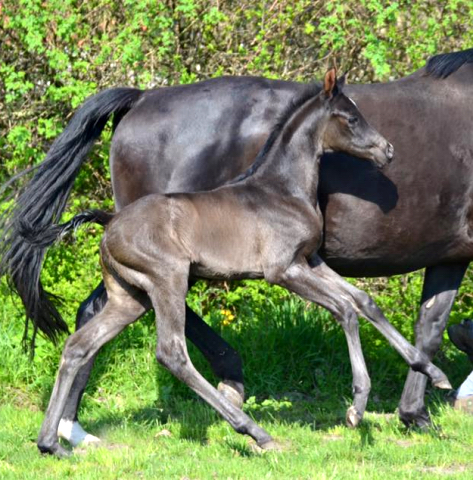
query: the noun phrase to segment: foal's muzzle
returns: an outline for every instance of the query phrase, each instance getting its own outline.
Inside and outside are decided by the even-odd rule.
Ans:
[[[380,145],[374,148],[372,151],[373,156],[372,159],[378,168],[382,168],[390,164],[394,157],[394,148],[392,144],[386,141],[384,145]]]

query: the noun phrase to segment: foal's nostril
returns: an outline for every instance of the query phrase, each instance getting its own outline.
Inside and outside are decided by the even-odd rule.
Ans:
[[[386,155],[389,161],[390,161],[393,159],[394,155],[394,148],[392,144],[388,143],[387,146],[386,151]]]

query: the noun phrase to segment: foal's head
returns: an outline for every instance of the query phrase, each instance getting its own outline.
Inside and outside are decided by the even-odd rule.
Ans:
[[[325,74],[323,89],[320,95],[323,97],[328,116],[323,136],[323,148],[325,152],[336,151],[342,151],[358,157],[369,159],[379,167],[390,163],[394,155],[394,150],[392,145],[372,127],[368,123],[364,118],[353,101],[342,92],[345,81],[345,76],[337,80],[334,67]]]

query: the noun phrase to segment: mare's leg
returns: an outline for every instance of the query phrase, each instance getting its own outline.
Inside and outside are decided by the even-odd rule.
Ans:
[[[424,373],[430,377],[435,385],[441,388],[450,388],[450,384],[443,372],[432,364],[427,357],[415,348],[389,323],[373,300],[365,293],[347,282],[327,266],[319,257],[314,256],[311,268],[303,258],[299,263],[294,263],[285,270],[276,270],[271,273],[269,280],[273,283],[277,283],[293,291],[301,296],[326,308],[343,318],[342,325],[349,340],[350,349],[357,354],[357,358],[352,366],[354,372],[357,371],[361,381],[361,388],[367,388],[363,386],[363,377],[367,375],[364,361],[360,360],[362,356],[357,327],[353,319],[357,313],[364,317],[374,325],[387,339],[413,369]],[[359,403],[362,407],[360,412],[356,406],[357,414],[363,414],[367,393],[361,392]],[[351,328],[346,326],[351,324]]]
[[[244,390],[242,366],[242,361],[237,351],[235,350],[192,310],[186,304],[185,317],[186,319],[185,332],[186,337],[199,349],[210,364],[213,372],[221,381],[218,386],[218,390],[237,407],[241,407],[244,401]]]
[[[440,265],[426,269],[419,316],[416,325],[416,347],[427,355],[429,359],[433,358],[441,343],[443,335],[455,297],[462,280],[468,264],[460,264],[456,265]],[[414,425],[424,428],[430,425],[429,415],[425,407],[424,400],[427,378],[421,373],[410,370],[404,388],[399,407],[400,418],[406,426]]]
[[[194,367],[188,354],[185,339],[185,297],[187,290],[188,265],[177,266],[177,262],[173,262],[173,269],[162,269],[172,273],[165,276],[154,274],[152,291],[148,291],[155,311],[158,336],[156,355],[159,362],[165,366],[173,374],[192,389],[210,405],[239,433],[250,435],[257,443],[261,447],[266,449],[273,448],[275,444],[270,435],[258,425],[240,409],[236,407],[219,391],[208,382]]]
[[[142,315],[146,310],[148,300],[140,293],[120,284],[112,278],[108,284],[109,298],[103,310],[88,323],[68,338],[65,345],[58,374],[38,439],[38,447],[41,452],[54,454],[61,457],[69,454],[66,450],[58,444],[58,428],[71,387],[79,370],[90,361],[102,346],[120,333],[124,328]]]

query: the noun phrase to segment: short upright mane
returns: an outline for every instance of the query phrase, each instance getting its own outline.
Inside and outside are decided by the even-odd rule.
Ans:
[[[320,92],[321,88],[320,84],[313,83],[308,85],[304,92],[298,97],[292,100],[280,115],[274,127],[267,140],[259,152],[252,164],[241,174],[228,183],[233,184],[243,180],[254,174],[263,163],[268,153],[271,149],[286,124],[294,113],[309,100],[315,96]]]
[[[430,58],[426,66],[426,75],[429,75],[435,78],[445,78],[458,70],[464,63],[473,63],[473,48],[462,51],[436,55]]]

